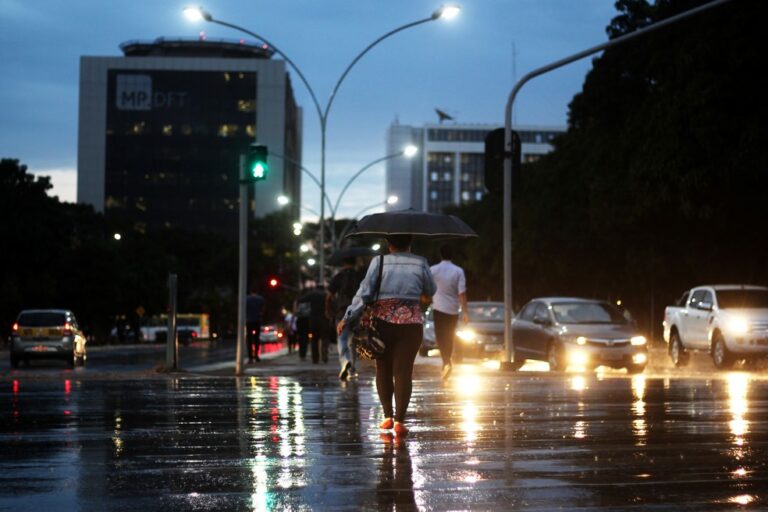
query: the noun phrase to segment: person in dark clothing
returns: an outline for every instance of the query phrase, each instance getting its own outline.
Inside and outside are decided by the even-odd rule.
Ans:
[[[297,302],[297,324],[299,324],[299,355],[303,360],[306,355],[307,344],[309,345],[313,363],[317,363],[322,359],[323,363],[328,361],[328,346],[327,325],[325,317],[325,293],[322,285],[317,285],[299,298]]]
[[[356,257],[343,259],[343,268],[331,279],[326,296],[326,318],[334,325],[341,321],[356,292],[364,276],[362,272],[356,268]],[[338,378],[343,381],[356,373],[356,354],[351,345],[351,330],[348,326],[338,334],[337,347],[341,369]]]
[[[264,306],[264,300],[262,296],[258,294],[257,290],[254,287],[251,292],[246,298],[246,328],[248,344],[248,363],[260,362],[259,352],[261,324]]]

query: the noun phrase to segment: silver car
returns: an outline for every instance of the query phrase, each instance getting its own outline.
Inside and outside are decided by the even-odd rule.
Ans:
[[[504,349],[504,303],[488,301],[471,301],[466,305],[470,323],[464,324],[459,320],[456,330],[454,341],[454,350],[452,358],[455,362],[460,362],[464,357],[493,358],[500,356]],[[426,356],[430,349],[437,348],[434,330],[434,322],[432,308],[429,308],[425,316],[424,333],[420,354]]]
[[[34,358],[62,359],[71,367],[78,363],[84,363],[86,355],[86,338],[80,329],[73,313],[68,310],[48,309],[25,310],[20,313],[12,327],[10,354],[10,362],[12,367],[16,368],[21,360],[27,361]]]
[[[546,297],[535,299],[526,304],[513,321],[512,326],[514,349],[514,360],[518,362],[528,359],[547,361],[552,371],[564,370],[568,367],[593,369],[599,366],[608,366],[614,368],[626,368],[629,373],[641,373],[648,362],[647,342],[635,325],[616,308],[607,302],[587,299],[563,297]]]

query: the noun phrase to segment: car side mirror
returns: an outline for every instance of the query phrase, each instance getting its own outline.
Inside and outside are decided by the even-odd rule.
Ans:
[[[712,311],[713,307],[712,303],[708,302],[700,302],[696,305],[698,309],[708,311]]]
[[[538,325],[547,326],[551,325],[551,322],[549,318],[538,316],[533,317],[533,322]]]

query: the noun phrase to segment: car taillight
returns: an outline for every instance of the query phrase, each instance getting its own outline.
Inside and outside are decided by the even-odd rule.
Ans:
[[[196,331],[192,331],[191,333],[191,337],[194,338],[198,337],[197,336],[197,332]]]
[[[12,330],[14,333],[18,332],[19,328],[19,324],[17,322],[12,325]]]
[[[72,335],[72,327],[70,323],[65,323],[63,329],[63,334],[64,336],[68,336]]]

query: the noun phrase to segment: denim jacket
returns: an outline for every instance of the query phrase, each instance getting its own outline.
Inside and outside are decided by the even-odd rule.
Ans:
[[[418,301],[422,295],[433,296],[437,289],[426,259],[420,256],[409,253],[401,252],[399,253],[385,255],[381,284],[377,300],[394,299],[401,299]],[[374,291],[378,273],[378,268],[381,257],[377,256],[372,261],[362,282],[344,316],[345,323],[356,324],[362,313],[364,305],[374,301]]]

